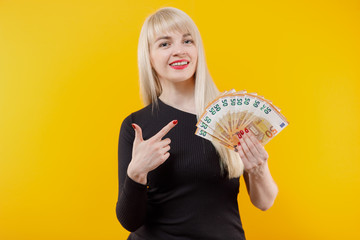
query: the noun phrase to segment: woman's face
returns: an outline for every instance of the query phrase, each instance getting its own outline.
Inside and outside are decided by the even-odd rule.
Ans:
[[[175,83],[188,80],[193,80],[194,74],[196,69],[197,61],[197,48],[194,43],[192,36],[188,33],[172,32],[170,33],[165,33],[155,37],[155,41],[151,43],[150,48],[150,58],[152,66],[156,72],[158,77],[161,82],[165,81],[169,81]]]

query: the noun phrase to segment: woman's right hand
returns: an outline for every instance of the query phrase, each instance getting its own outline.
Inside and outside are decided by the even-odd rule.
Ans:
[[[171,149],[169,145],[171,141],[169,138],[162,140],[163,137],[177,124],[177,120],[173,120],[168,124],[155,135],[147,140],[143,140],[141,127],[136,124],[131,124],[135,131],[135,137],[133,145],[132,155],[132,159],[128,166],[127,173],[130,178],[136,182],[146,185],[147,181],[147,174],[151,171],[155,169],[162,164],[168,159],[170,155],[168,151]]]

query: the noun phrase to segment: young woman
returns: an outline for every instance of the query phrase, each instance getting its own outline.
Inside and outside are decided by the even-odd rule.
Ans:
[[[128,239],[148,240],[195,239],[245,239],[238,208],[237,197],[239,190],[239,177],[243,175],[251,201],[258,209],[265,210],[272,206],[278,191],[277,187],[271,176],[267,163],[268,155],[264,148],[246,128],[243,133],[237,153],[195,135],[197,120],[208,103],[218,96],[219,92],[209,74],[206,64],[202,42],[198,29],[189,16],[180,10],[173,8],[162,8],[147,18],[141,30],[138,48],[138,59],[141,94],[146,107],[129,115],[123,122],[120,131],[118,150],[119,192],[116,213],[119,221],[125,229],[131,232]]]

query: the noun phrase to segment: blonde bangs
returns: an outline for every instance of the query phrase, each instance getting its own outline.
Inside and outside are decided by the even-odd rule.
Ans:
[[[186,33],[190,33],[195,42],[197,41],[197,36],[193,21],[186,15],[182,12],[176,9],[173,9],[173,12],[167,11],[159,11],[156,15],[152,15],[149,19],[148,23],[148,27],[147,38],[149,43],[154,42],[156,37],[168,33],[175,32]]]

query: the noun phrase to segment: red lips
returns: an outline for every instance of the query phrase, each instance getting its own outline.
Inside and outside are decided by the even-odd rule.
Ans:
[[[174,61],[169,64],[170,65],[174,63],[181,62],[185,61],[189,63],[189,61],[185,59],[182,59]]]

